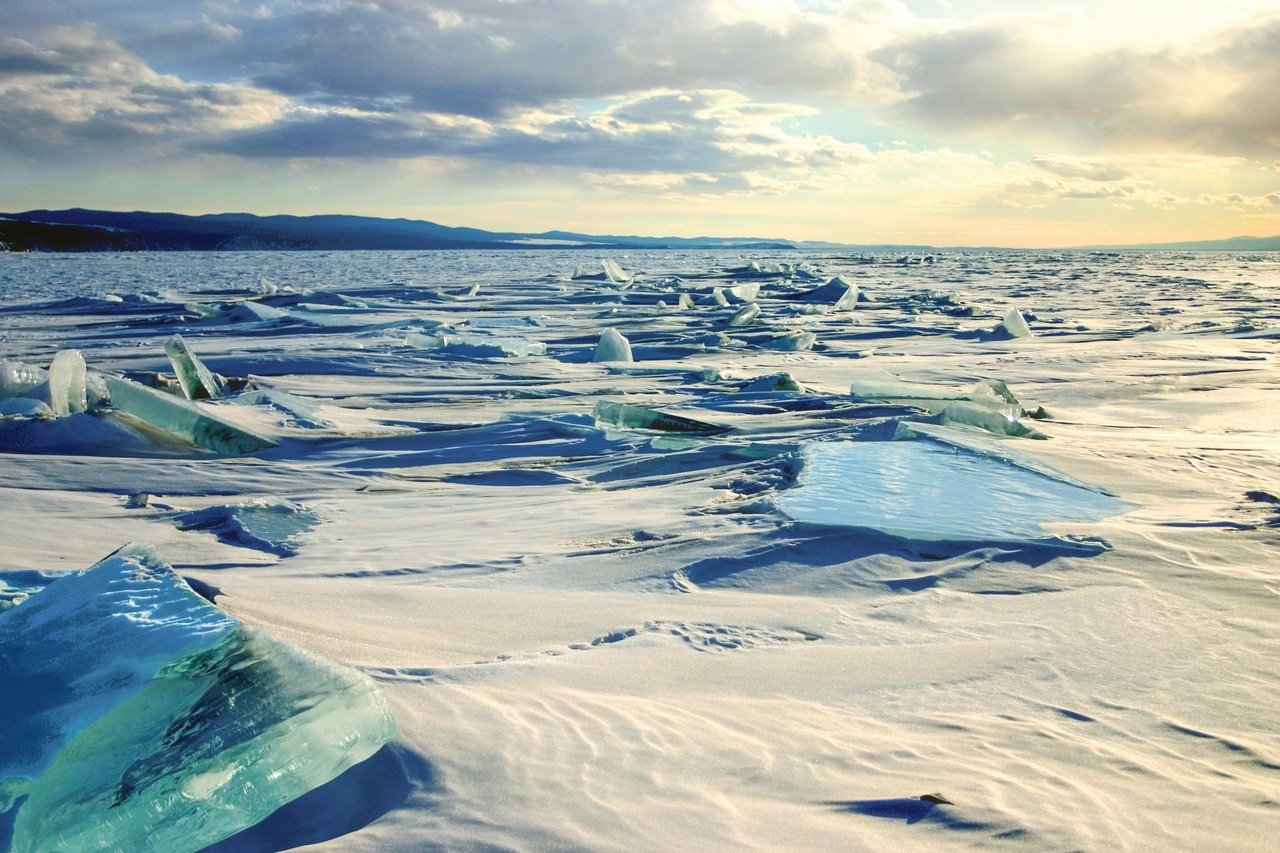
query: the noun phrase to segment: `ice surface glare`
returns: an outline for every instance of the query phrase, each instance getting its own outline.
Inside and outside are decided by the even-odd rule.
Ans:
[[[60,350],[53,359],[48,374],[48,383],[50,404],[54,417],[63,417],[73,413],[85,411],[87,402],[85,361],[79,350]]]
[[[1032,331],[1020,312],[1016,307],[1012,307],[1004,316],[1000,324],[996,327],[995,332],[1009,338],[1026,338],[1032,336]]]
[[[180,335],[175,334],[165,341],[165,350],[184,393],[188,399],[219,398],[226,396],[227,388],[224,382],[207,368],[194,354]]]
[[[592,358],[592,362],[632,362],[633,358],[629,341],[619,332],[612,328],[607,328],[602,332]]]
[[[927,440],[891,442],[824,442],[807,445],[799,484],[776,499],[778,506],[795,519],[808,523],[868,528],[911,539],[975,541],[1021,541],[1046,536],[1042,523],[1060,521],[1096,521],[1124,511],[1128,505],[1120,500],[988,455]]]
[[[67,575],[0,615],[0,638],[7,653],[0,661],[6,691],[2,699],[7,725],[0,730],[0,811],[17,802],[12,841],[14,852],[81,849],[195,851],[260,821],[281,805],[326,782],[371,755],[394,735],[394,722],[373,683],[360,674],[334,666],[244,628],[196,595],[166,565],[137,552],[116,554],[86,572]]]
[[[725,427],[662,412],[642,406],[606,401],[598,401],[595,406],[593,414],[597,421],[624,428],[709,435],[722,433],[728,431]]]
[[[44,368],[21,362],[5,360],[0,362],[0,398],[26,397],[38,394],[39,390],[48,380],[48,373]]]
[[[106,376],[105,381],[112,406],[120,411],[138,418],[160,429],[174,434],[201,447],[223,454],[239,454],[248,453],[274,446],[275,442],[238,427],[200,410],[196,404],[126,379]]]

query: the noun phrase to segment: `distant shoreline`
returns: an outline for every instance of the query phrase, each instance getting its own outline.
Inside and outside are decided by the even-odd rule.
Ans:
[[[763,238],[602,236],[560,231],[538,233],[500,232],[445,226],[428,221],[339,215],[295,216],[258,216],[241,212],[195,216],[169,213],[100,211],[76,208],[0,214],[0,252],[293,251],[558,250],[714,250],[769,251],[820,250],[867,252],[933,253],[945,251],[1021,251],[1008,247],[939,247],[917,244],[848,244]],[[1107,252],[1175,251],[1280,252],[1280,236],[1182,242],[1041,248],[1034,251],[1084,251]]]

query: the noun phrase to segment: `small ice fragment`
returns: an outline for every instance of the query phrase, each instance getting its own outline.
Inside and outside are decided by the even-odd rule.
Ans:
[[[0,398],[19,397],[40,397],[44,394],[31,394],[48,381],[48,372],[43,368],[21,362],[5,360],[0,362]]]
[[[722,288],[717,288],[712,289],[712,300],[718,307],[727,307],[730,303]]]
[[[714,435],[729,432],[728,428],[713,424],[662,412],[643,406],[605,401],[598,401],[592,414],[597,421],[624,428],[703,435]]]
[[[688,293],[681,293],[677,304],[680,309],[687,310],[694,308],[694,303],[691,297]]]
[[[766,348],[789,352],[795,352],[811,350],[817,341],[816,334],[805,331],[792,331],[763,344]]]
[[[1046,435],[1033,428],[1021,424],[1015,416],[971,401],[956,401],[948,404],[930,420],[939,424],[959,424],[977,427],[996,434],[1036,439],[1046,439]]]
[[[993,331],[993,334],[1012,339],[1032,337],[1032,331],[1020,312],[1016,307],[1011,307],[1002,320]]]
[[[135,509],[147,507],[150,497],[147,492],[139,492],[128,495],[124,503],[124,508]]]
[[[87,406],[86,375],[86,367],[82,354],[77,350],[61,350],[54,355],[48,375],[48,382],[50,406],[55,417],[64,417],[70,414],[85,411]]]
[[[227,385],[197,358],[179,334],[173,334],[165,343],[165,350],[183,391],[187,399],[221,398],[227,395]]]
[[[169,432],[195,444],[218,453],[234,455],[248,453],[275,446],[275,442],[219,418],[199,408],[197,404],[147,387],[127,379],[105,376],[105,380],[112,406],[119,411],[137,418],[161,430]]]
[[[735,312],[730,318],[728,322],[728,327],[744,327],[755,323],[760,313],[760,308],[756,303],[752,302]]]
[[[788,372],[779,373],[760,377],[747,383],[740,391],[744,392],[801,392],[805,390]]]
[[[286,557],[296,555],[299,545],[298,537],[313,528],[319,520],[317,514],[306,506],[288,501],[258,500],[235,505],[217,505],[178,514],[172,517],[179,529],[184,531],[197,530],[208,531],[225,544],[249,548]]]
[[[613,328],[606,328],[602,333],[592,358],[592,362],[633,362],[633,357],[629,341],[619,332]]]

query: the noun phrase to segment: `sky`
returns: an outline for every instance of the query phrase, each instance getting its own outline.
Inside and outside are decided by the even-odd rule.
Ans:
[[[180,212],[339,213],[420,219],[485,229],[663,236],[735,236],[845,242],[1046,247],[1280,235],[1280,8],[1274,0],[1082,0],[1064,3],[993,0],[319,0],[2,0],[0,15],[0,211],[72,207]]]

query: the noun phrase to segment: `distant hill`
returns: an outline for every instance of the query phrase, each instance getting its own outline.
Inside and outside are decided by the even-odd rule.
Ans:
[[[259,216],[246,213],[223,213],[194,216],[170,213],[101,211],[77,208],[65,210],[37,210],[0,215],[0,250],[61,252],[171,250],[204,251],[269,250],[393,250],[570,248],[593,249],[722,249],[765,250],[794,248],[871,251],[934,252],[935,247],[903,244],[861,245],[762,238],[697,237],[693,238],[596,235],[554,230],[540,233],[494,232],[473,228],[444,226],[430,221],[341,215],[292,216],[288,215]],[[1083,251],[1280,251],[1280,236],[1172,243],[1075,247]]]
[[[790,241],[753,238],[653,238],[634,236],[600,236],[558,231],[540,233],[492,232],[479,229],[443,226],[429,221],[338,215],[294,216],[260,216],[244,213],[226,213],[192,216],[170,213],[101,211],[76,208],[67,210],[37,210],[0,215],[0,244],[9,251],[270,250],[378,250],[580,248],[613,249],[716,248],[762,249],[794,248]]]
[[[1147,244],[1125,247],[1146,250],[1190,251],[1220,251],[1241,252],[1264,251],[1280,251],[1280,236],[1265,237],[1239,236],[1226,239],[1218,240]]]

